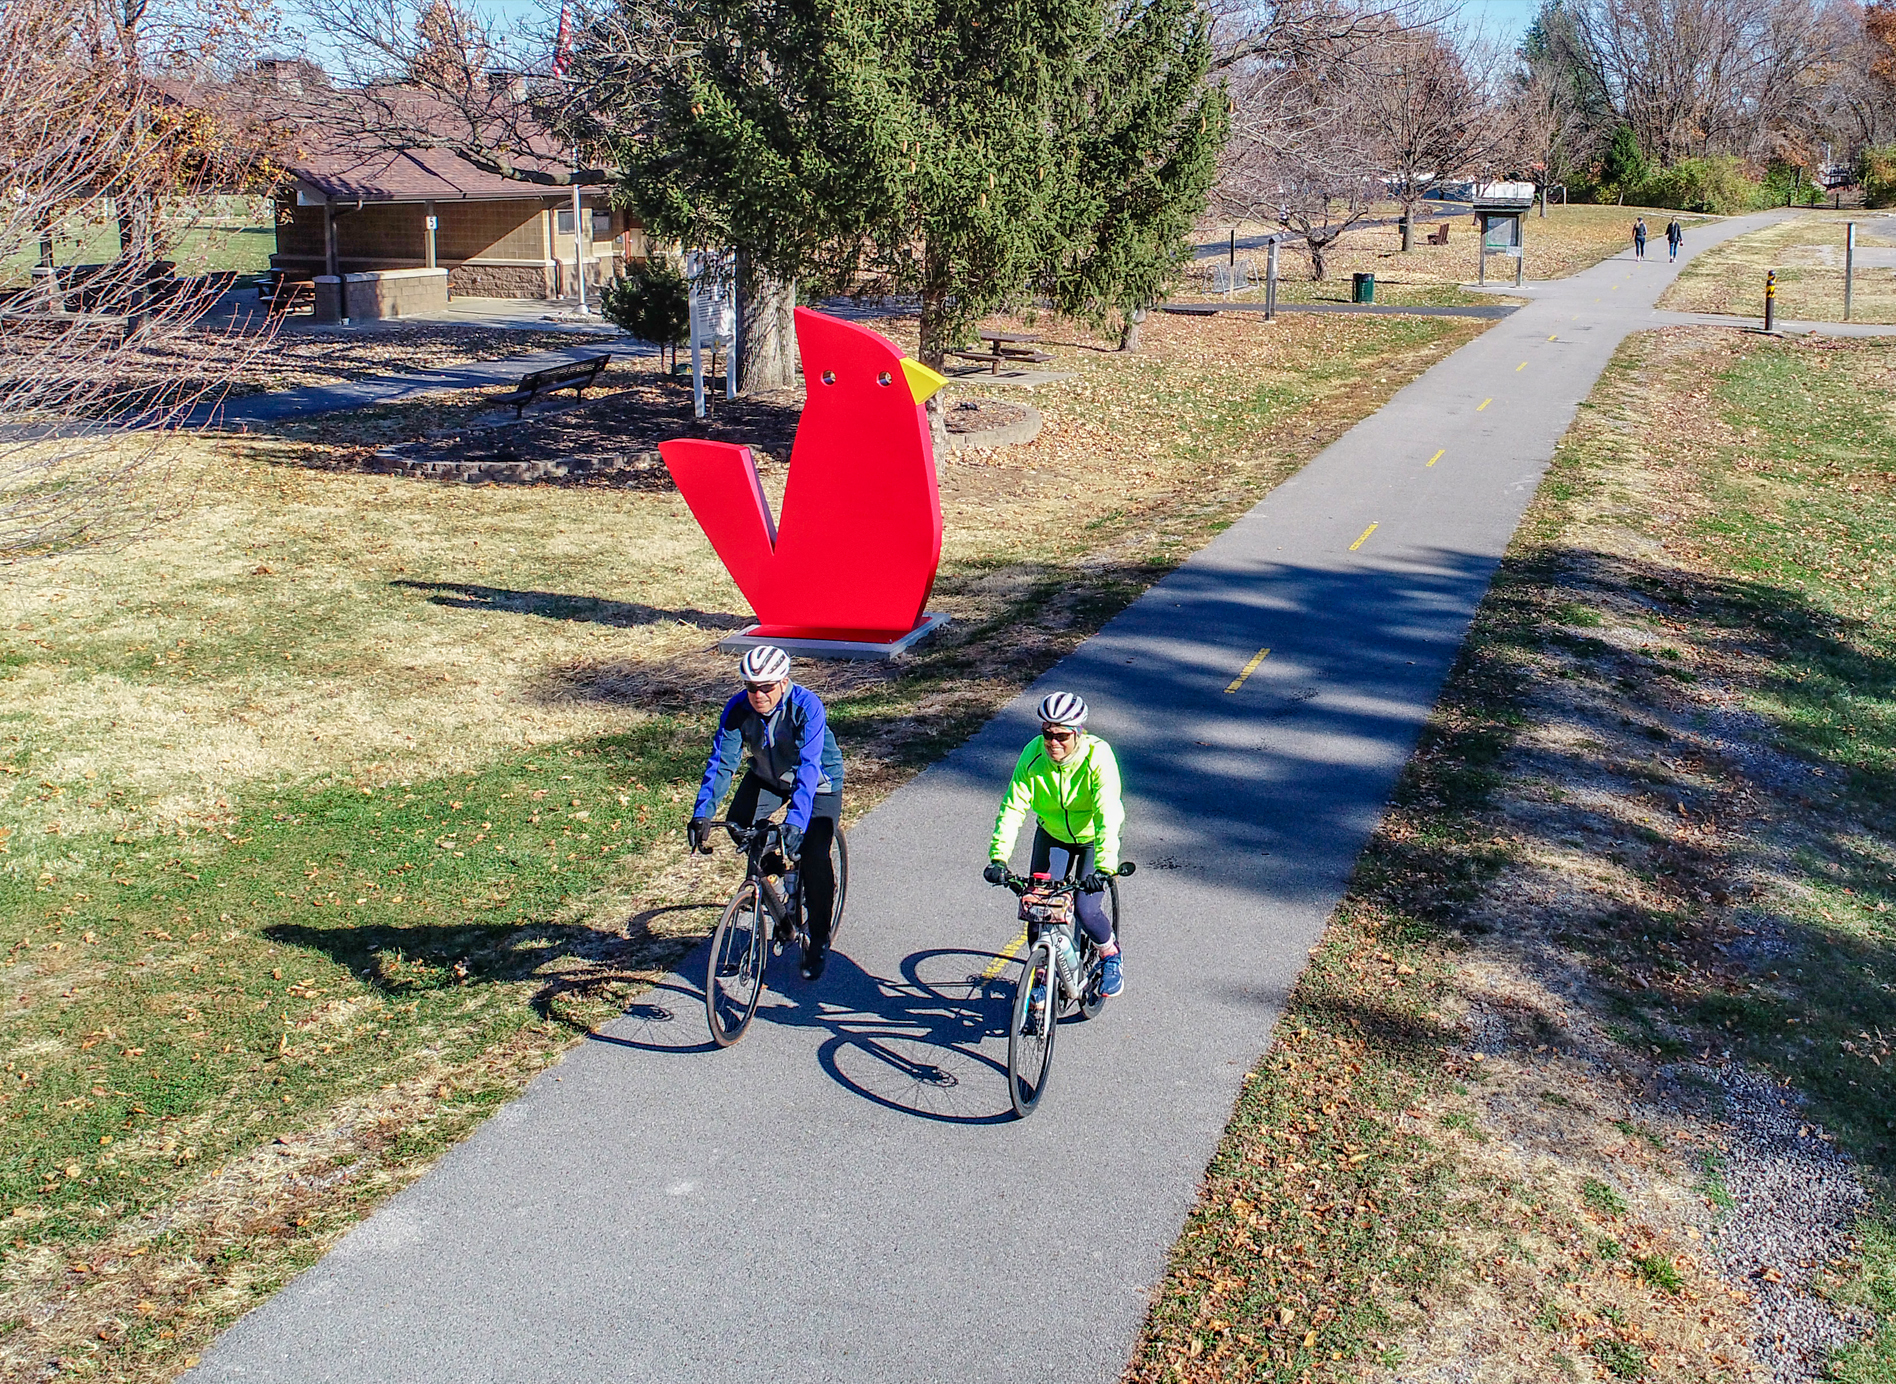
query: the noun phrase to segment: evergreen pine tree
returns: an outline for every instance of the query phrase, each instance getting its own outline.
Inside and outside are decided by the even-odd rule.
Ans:
[[[1619,200],[1623,203],[1628,192],[1634,192],[1648,179],[1650,166],[1630,125],[1622,123],[1616,127],[1602,158],[1602,182],[1616,189]]]
[[[762,284],[800,278],[813,294],[876,288],[921,296],[921,358],[935,366],[983,314],[1042,290],[1062,309],[1095,318],[1151,303],[1182,255],[1185,236],[1203,204],[1225,127],[1224,100],[1202,82],[1210,57],[1205,21],[1192,0],[1027,0],[1002,8],[981,0],[904,0],[873,6],[854,0],[701,0],[669,8],[659,0],[615,0],[614,12],[593,21],[575,67],[597,124],[587,134],[611,147],[624,174],[619,193],[657,235],[740,250],[740,293],[753,319],[788,308],[755,307]]]
[[[1075,175],[1061,222],[1060,243],[1048,290],[1057,308],[1098,325],[1116,312],[1122,325],[1122,346],[1134,346],[1139,318],[1162,296],[1190,251],[1188,238],[1216,176],[1218,155],[1229,131],[1228,106],[1222,90],[1205,85],[1212,50],[1207,16],[1194,0],[1121,0],[1109,9],[1103,39],[1088,66],[1071,122],[1082,131]]]

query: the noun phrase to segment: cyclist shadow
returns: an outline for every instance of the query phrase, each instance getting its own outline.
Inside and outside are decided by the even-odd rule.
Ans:
[[[771,959],[765,978],[767,987],[746,1043],[769,1040],[759,1027],[801,1028],[823,1034],[817,1059],[829,1078],[872,1103],[926,1120],[963,1124],[1003,1123],[1014,1118],[1008,1094],[1004,1043],[1013,994],[1012,967],[994,953],[977,949],[939,948],[915,952],[903,960],[899,979],[872,975],[840,951],[834,952],[823,980],[812,986],[799,977],[795,947]],[[716,1051],[705,1024],[703,990],[673,975],[640,998],[598,1041],[644,1050],[683,1054]],[[708,951],[700,946],[679,970],[685,976],[701,973]]]

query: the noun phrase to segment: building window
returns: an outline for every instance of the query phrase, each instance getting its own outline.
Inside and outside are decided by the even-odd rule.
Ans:
[[[572,210],[569,208],[556,211],[556,234],[570,236],[574,234],[574,219]]]
[[[591,236],[596,240],[604,240],[611,239],[614,233],[612,223],[613,219],[611,211],[593,211],[591,222]]]

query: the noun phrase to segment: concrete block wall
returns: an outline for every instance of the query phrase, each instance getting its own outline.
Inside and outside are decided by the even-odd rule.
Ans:
[[[437,202],[437,260],[450,262],[483,259],[541,262],[545,257],[543,202],[522,200],[493,202]]]
[[[542,299],[554,296],[550,271],[543,265],[504,265],[465,262],[454,266],[448,272],[448,289],[454,297],[482,297]]]
[[[432,314],[445,310],[448,300],[448,270],[419,268],[353,273],[337,276],[317,276],[315,318],[320,321],[335,321],[343,317],[355,322]]]

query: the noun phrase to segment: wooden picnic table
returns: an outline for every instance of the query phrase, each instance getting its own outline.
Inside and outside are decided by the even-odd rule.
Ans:
[[[1053,359],[1049,353],[1025,347],[1042,339],[1037,333],[1013,333],[994,331],[980,331],[979,339],[991,343],[988,351],[949,350],[945,354],[989,364],[991,374],[998,375],[1001,363],[1020,364],[1036,364]]]

